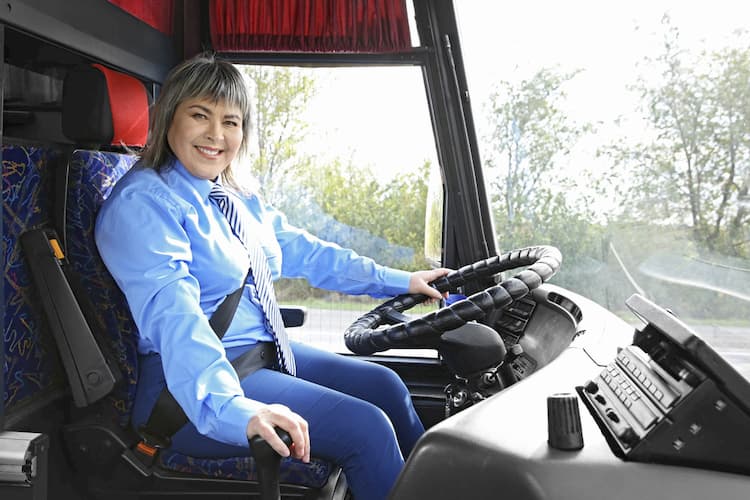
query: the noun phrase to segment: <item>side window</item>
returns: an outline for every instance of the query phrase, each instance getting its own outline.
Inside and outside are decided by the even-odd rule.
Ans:
[[[254,94],[253,135],[251,139],[252,173],[266,199],[287,215],[289,222],[323,239],[354,250],[384,265],[406,270],[426,269],[434,256],[424,250],[429,171],[437,168],[436,152],[421,70],[417,67],[309,68],[241,65],[248,78]],[[302,305],[308,308],[307,325],[289,332],[294,338],[338,352],[347,352],[342,334],[352,322],[381,302],[366,296],[354,297],[312,288],[305,280],[283,279],[276,284],[280,303]]]

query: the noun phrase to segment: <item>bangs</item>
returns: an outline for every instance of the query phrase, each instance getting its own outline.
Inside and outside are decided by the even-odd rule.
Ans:
[[[200,64],[192,68],[185,68],[187,78],[183,79],[185,87],[181,95],[186,96],[192,96],[208,99],[215,102],[222,101],[229,105],[237,107],[242,112],[243,122],[250,122],[250,104],[248,94],[248,88],[241,72],[229,64],[229,63]]]

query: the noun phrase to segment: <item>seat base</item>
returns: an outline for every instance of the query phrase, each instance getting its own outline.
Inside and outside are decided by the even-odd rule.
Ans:
[[[126,500],[188,496],[192,499],[212,499],[242,495],[246,498],[259,498],[260,490],[257,480],[253,479],[224,478],[170,470],[157,463],[152,468],[133,460],[131,449],[137,438],[131,431],[101,422],[86,422],[64,426],[63,437],[74,471],[86,492],[92,499],[113,500]],[[296,498],[308,500],[345,500],[347,493],[347,482],[340,467],[326,465],[332,469],[321,487],[311,487],[281,482],[281,493],[283,498]]]

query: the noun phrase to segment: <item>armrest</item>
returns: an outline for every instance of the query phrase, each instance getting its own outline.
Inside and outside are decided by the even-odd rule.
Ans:
[[[280,306],[280,310],[284,324],[284,326],[289,328],[303,326],[306,320],[307,312],[307,308],[300,306],[290,306],[284,305]]]

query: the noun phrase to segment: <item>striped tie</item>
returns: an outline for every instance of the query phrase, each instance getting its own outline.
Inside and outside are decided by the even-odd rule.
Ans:
[[[295,375],[296,369],[294,358],[275,296],[270,270],[266,257],[261,246],[258,243],[248,240],[241,214],[236,208],[233,201],[220,184],[214,183],[209,196],[225,216],[229,223],[234,233],[248,250],[250,261],[250,272],[253,277],[260,302],[266,321],[266,326],[273,335],[275,342],[280,368],[291,375]]]

